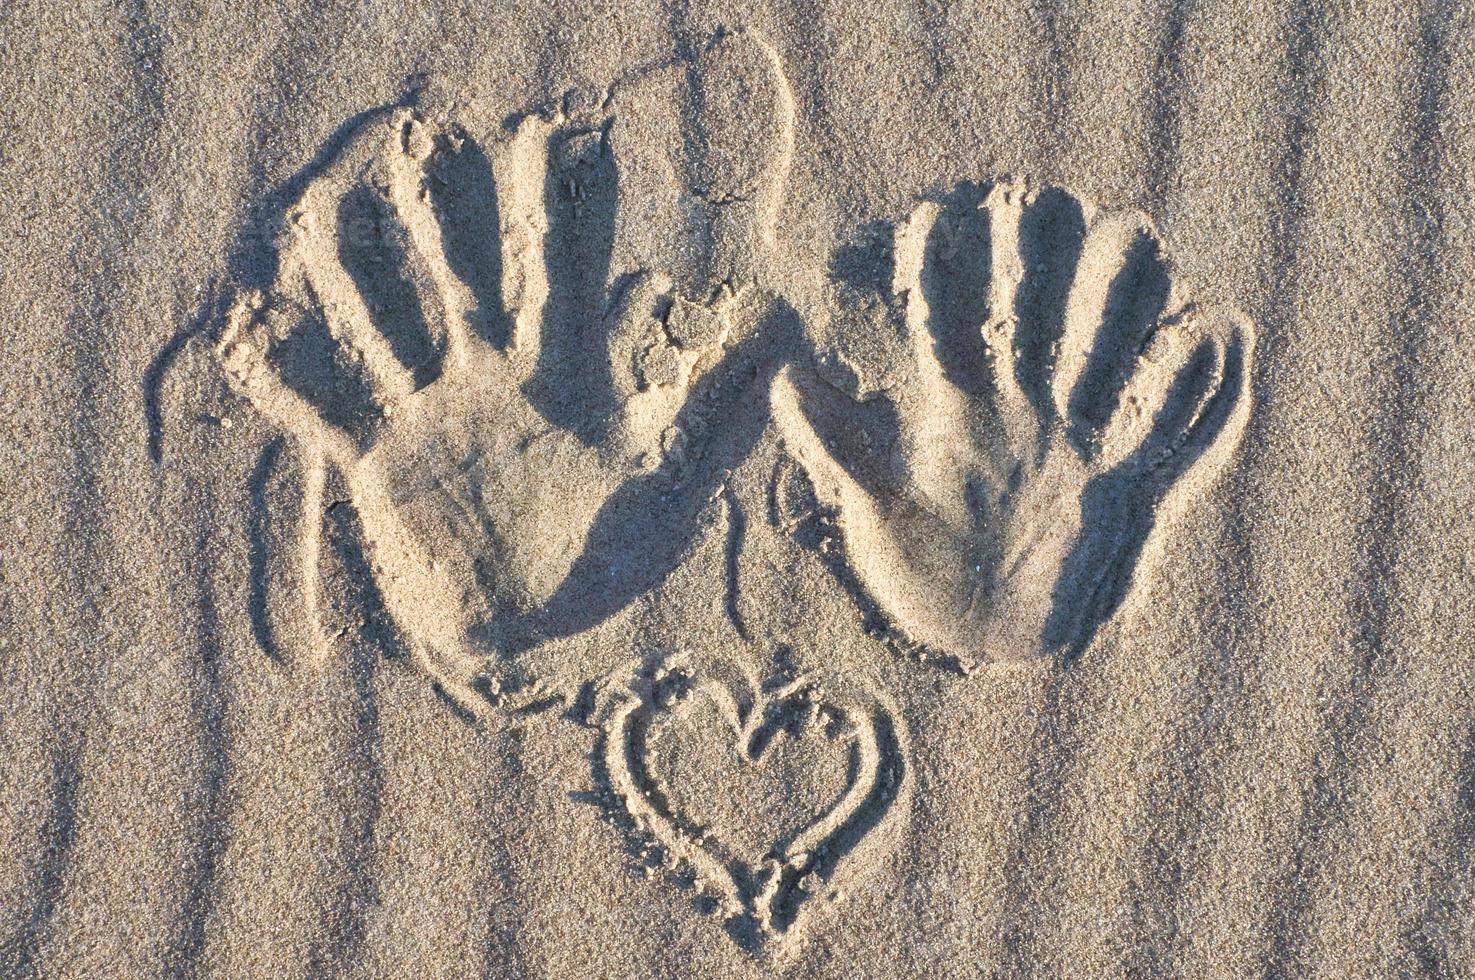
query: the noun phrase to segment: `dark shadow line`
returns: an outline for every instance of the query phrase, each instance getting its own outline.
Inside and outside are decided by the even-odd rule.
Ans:
[[[742,640],[749,642],[751,638],[742,616],[740,606],[740,560],[746,533],[746,518],[736,493],[730,483],[725,483],[723,490],[728,520],[725,548],[725,606],[729,620]]]
[[[1063,644],[1047,686],[1027,782],[1026,819],[1005,859],[1006,894],[1021,897],[1006,915],[1004,954],[1021,975],[1027,973],[1038,943],[1032,916],[1040,910],[1029,869],[1037,845],[1054,843],[1066,791],[1080,759],[1082,727],[1090,713],[1081,704],[1068,704],[1066,696],[1086,697],[1091,692],[1069,687],[1071,677],[1086,677],[1074,669],[1104,622],[1109,621],[1124,601],[1142,550],[1153,529],[1158,504],[1181,474],[1216,443],[1239,401],[1246,396],[1243,362],[1238,350],[1227,351],[1222,380],[1171,471],[1162,473],[1149,467],[1153,449],[1168,442],[1178,418],[1171,416],[1151,433],[1142,447],[1115,472],[1094,478],[1082,494],[1082,527],[1103,527],[1097,535],[1084,536],[1066,560],[1062,573],[1063,586],[1051,611],[1045,634]],[[1197,403],[1186,391],[1196,381],[1187,368],[1170,390],[1167,402]],[[1084,592],[1089,596],[1083,600],[1070,601]]]
[[[1182,74],[1186,27],[1196,0],[1171,0],[1166,11],[1150,76],[1152,125],[1149,135],[1144,174],[1149,184],[1147,188],[1155,219],[1162,219],[1173,180],[1180,165],[1182,110],[1184,83]]]
[[[1280,196],[1271,231],[1273,240],[1262,303],[1263,319],[1285,328],[1291,326],[1291,302],[1300,292],[1300,283],[1292,277],[1299,260],[1305,221],[1305,164],[1311,132],[1312,103],[1322,95],[1324,68],[1321,62],[1326,30],[1323,11],[1311,0],[1292,0],[1288,14],[1284,76],[1278,87],[1282,101],[1290,106],[1283,134],[1281,155],[1275,169],[1273,184]]]
[[[205,297],[196,313],[183,324],[155,356],[145,372],[142,385],[147,447],[150,462],[156,467],[162,464],[164,425],[162,402],[162,389],[164,381],[177,358],[191,340],[206,333],[211,324],[218,321],[225,313],[220,291],[214,280],[206,284]]]
[[[1465,745],[1456,772],[1456,806],[1448,845],[1444,850],[1441,873],[1429,886],[1419,927],[1407,930],[1402,939],[1430,977],[1457,977],[1458,959],[1454,962],[1437,938],[1445,929],[1445,923],[1458,921],[1459,908],[1448,893],[1461,873],[1473,880],[1472,871],[1475,867],[1475,720],[1471,720],[1465,735]],[[1428,925],[1436,926],[1431,934]]]
[[[691,0],[665,0],[662,4],[666,28],[673,43],[673,54],[676,59],[689,64],[695,60],[698,47],[698,37],[691,15]]]
[[[1212,815],[1204,806],[1217,771],[1211,766],[1214,750],[1224,745],[1249,696],[1243,672],[1227,652],[1241,646],[1234,633],[1218,643],[1205,643],[1191,689],[1202,692],[1202,698],[1181,714],[1172,744],[1179,748],[1172,758],[1176,765],[1159,772],[1147,795],[1143,825],[1149,829],[1140,851],[1147,870],[1132,912],[1136,934],[1134,945],[1143,960],[1141,976],[1172,976],[1174,954],[1184,938],[1181,911],[1192,868],[1197,865]],[[1230,561],[1218,562],[1218,594],[1236,595],[1236,582]]]
[[[109,532],[97,512],[105,494],[97,471],[106,444],[98,435],[99,419],[105,414],[96,394],[106,388],[109,366],[99,351],[99,327],[110,318],[101,282],[118,271],[116,255],[105,253],[99,263],[81,255],[83,243],[90,235],[106,234],[94,228],[79,236],[71,249],[71,258],[81,266],[98,270],[68,319],[66,345],[72,349],[77,382],[70,452],[73,478],[68,489],[67,528],[75,539],[72,568],[93,569],[99,566]],[[77,797],[81,783],[89,712],[81,712],[77,732],[59,737],[54,762],[52,804],[41,833],[43,849],[29,903],[30,911],[14,947],[15,976],[42,974],[37,960],[60,905],[78,839]],[[133,0],[122,13],[127,26],[121,38],[129,85],[138,105],[139,128],[156,128],[164,114],[163,75],[140,67],[145,62],[162,63],[162,48],[142,0]],[[108,217],[123,242],[137,238],[144,196],[132,192],[144,184],[151,161],[127,149],[112,160],[117,178],[108,188],[127,186],[131,193],[120,197],[107,188],[93,196],[91,214]],[[72,573],[80,612],[81,647],[92,652],[102,649],[95,581]],[[72,683],[86,689],[95,679],[95,671],[84,666]]]
[[[361,183],[348,190],[336,201],[334,245],[339,266],[353,282],[374,332],[387,344],[390,359],[411,377],[416,391],[439,377],[445,340],[437,335],[432,323],[445,321],[442,299],[438,292],[418,290],[410,270],[421,266],[422,259],[409,238],[413,233],[405,223],[402,214],[371,186]]]
[[[1326,39],[1322,13],[1307,0],[1293,0],[1287,6],[1285,52],[1279,90],[1282,102],[1290,106],[1282,128],[1281,151],[1271,180],[1279,195],[1277,211],[1271,221],[1272,244],[1266,259],[1255,320],[1261,326],[1255,377],[1246,379],[1262,410],[1252,415],[1243,438],[1240,454],[1248,463],[1240,484],[1252,480],[1254,460],[1261,456],[1270,431],[1262,423],[1266,401],[1263,381],[1275,359],[1278,336],[1293,328],[1293,305],[1301,285],[1295,277],[1304,231],[1305,164],[1311,132],[1311,115],[1324,87],[1321,52]],[[1149,803],[1150,824],[1156,829],[1148,846],[1159,868],[1140,903],[1160,911],[1158,918],[1141,935],[1149,964],[1169,962],[1180,939],[1192,858],[1206,844],[1207,819],[1181,821],[1179,801],[1207,799],[1212,781],[1211,755],[1232,732],[1249,696],[1243,670],[1224,653],[1206,652],[1197,676],[1209,679],[1204,705],[1213,710],[1199,713],[1188,725],[1197,736],[1179,742],[1188,746],[1177,770],[1179,778],[1162,777],[1162,787]],[[1224,545],[1223,580],[1234,584],[1224,592],[1231,598],[1226,620],[1232,624],[1253,624],[1257,618],[1256,554],[1249,534],[1252,493],[1232,493]],[[1155,158],[1164,172],[1177,155],[1167,152],[1179,143],[1180,110],[1175,107],[1170,117],[1159,117],[1161,138],[1155,137]],[[1246,649],[1263,641],[1252,627],[1231,626],[1231,634],[1217,645],[1224,650]],[[1181,59],[1171,21],[1163,46],[1171,58]],[[1166,199],[1167,187],[1162,187],[1159,203]]]
[[[1172,485],[1216,443],[1240,401],[1247,396],[1242,350],[1227,349],[1220,383],[1178,452],[1178,459],[1152,466],[1155,448],[1178,442],[1174,435],[1182,416],[1162,417],[1142,446],[1117,470],[1090,480],[1081,496],[1082,527],[1099,527],[1097,534],[1083,535],[1063,564],[1060,588],[1045,628],[1047,641],[1062,644],[1045,695],[1038,746],[1032,758],[1028,780],[1027,818],[1004,865],[1009,895],[1025,896],[1016,909],[1011,909],[1005,931],[1005,949],[1015,968],[1026,973],[1038,942],[1030,915],[1038,911],[1029,868],[1031,853],[1060,839],[1053,829],[1060,818],[1065,794],[1080,760],[1082,727],[1091,712],[1065,702],[1068,680],[1102,625],[1112,619],[1125,599],[1143,548],[1153,530],[1159,504]],[[1202,380],[1187,365],[1170,389],[1164,404],[1199,404],[1191,389]]]
[[[77,798],[82,776],[80,762],[85,746],[85,739],[79,735],[59,739],[52,752],[51,800],[46,818],[39,831],[40,856],[32,873],[32,880],[24,904],[30,907],[17,933],[0,946],[0,973],[7,977],[37,977],[41,976],[37,961],[51,922],[60,901],[72,858],[77,835]]]
[[[926,327],[933,352],[946,380],[970,398],[991,403],[994,388],[988,383],[987,354],[982,327],[985,311],[994,316],[998,311],[988,310],[990,274],[995,231],[981,207],[991,186],[966,181],[936,198],[937,217],[928,233],[917,283],[927,307]],[[888,238],[894,235],[894,229],[884,229]],[[894,247],[886,240],[887,249]]]
[[[1018,219],[1018,247],[1026,273],[1018,289],[1012,310],[1018,324],[1015,341],[1018,347],[1013,378],[1040,420],[1056,416],[1051,380],[1060,341],[1064,336],[1070,291],[1080,265],[1087,232],[1085,215],[1080,200],[1061,187],[1042,188]],[[1034,451],[1041,460],[1046,452],[1048,427],[1043,425]]]
[[[372,642],[359,642],[350,663],[356,707],[354,732],[349,743],[352,769],[356,776],[355,799],[359,805],[346,814],[349,833],[344,849],[342,868],[344,879],[339,902],[345,913],[345,928],[339,939],[338,962],[346,968],[359,957],[367,937],[369,912],[378,899],[378,884],[371,859],[383,805],[385,774],[381,758],[383,740],[375,681],[380,652]]]
[[[1278,209],[1268,230],[1273,240],[1262,277],[1264,285],[1255,311],[1259,332],[1255,377],[1248,380],[1261,410],[1252,414],[1241,442],[1240,457],[1247,462],[1241,482],[1248,485],[1271,432],[1262,422],[1268,402],[1264,380],[1276,358],[1278,334],[1288,333],[1292,326],[1293,305],[1302,285],[1295,277],[1304,230],[1305,163],[1310,135],[1310,117],[1323,89],[1321,54],[1326,34],[1321,12],[1310,0],[1290,0],[1286,15],[1286,45],[1279,91],[1289,110],[1282,129],[1281,153],[1274,170],[1272,185],[1279,190]],[[1210,754],[1228,738],[1249,696],[1242,670],[1225,656],[1209,654],[1200,672],[1220,679],[1220,707],[1210,722],[1199,721],[1181,770],[1185,778],[1175,794],[1166,792],[1157,803],[1176,814],[1179,799],[1205,799],[1211,783]],[[1247,624],[1256,623],[1259,588],[1255,573],[1256,555],[1249,532],[1254,492],[1246,492],[1232,493],[1224,546],[1223,578],[1235,586],[1224,591],[1229,597],[1228,622]],[[1179,936],[1177,923],[1184,921],[1186,890],[1190,883],[1186,861],[1180,859],[1178,866],[1169,868],[1156,893],[1159,906],[1168,910],[1164,917],[1165,939]],[[1205,838],[1207,824],[1200,821],[1187,823],[1169,842],[1172,849],[1163,853],[1194,854]],[[1264,641],[1252,627],[1225,639],[1223,649],[1247,649]]]
[[[1040,179],[1053,179],[1065,140],[1067,117],[1069,112],[1068,89],[1071,79],[1070,66],[1063,49],[1061,20],[1065,5],[1064,0],[1037,0],[1036,11],[1041,23],[1041,40],[1043,49],[1041,104],[1039,108],[1046,128],[1041,135],[1039,172]]]
[[[1392,381],[1370,419],[1363,441],[1369,452],[1383,452],[1390,463],[1375,472],[1392,474],[1372,488],[1370,512],[1353,540],[1370,542],[1355,579],[1365,586],[1350,612],[1361,613],[1361,628],[1353,649],[1360,652],[1347,685],[1327,725],[1330,735],[1312,770],[1318,775],[1302,804],[1293,857],[1282,880],[1272,945],[1265,969],[1272,976],[1294,971],[1309,935],[1313,878],[1323,866],[1331,830],[1340,826],[1346,803],[1360,783],[1352,748],[1374,721],[1374,699],[1398,660],[1387,638],[1396,616],[1402,521],[1413,491],[1406,475],[1419,472],[1419,420],[1428,403],[1420,369],[1434,323],[1422,293],[1442,279],[1442,207],[1436,181],[1443,161],[1438,139],[1440,115],[1448,85],[1448,9],[1437,3],[1423,15],[1419,30],[1420,64],[1410,144],[1401,183],[1408,188],[1409,251],[1401,265],[1408,288],[1400,313],[1389,321],[1397,343],[1391,366]]]
[[[334,976],[348,973],[363,956],[368,936],[368,916],[380,899],[374,853],[383,806],[385,770],[382,758],[383,739],[376,679],[381,658],[404,659],[393,630],[378,625],[389,621],[366,555],[361,522],[352,506],[333,506],[328,513],[332,523],[331,553],[339,559],[354,595],[349,601],[350,608],[366,611],[369,627],[352,639],[352,654],[349,665],[354,709],[352,730],[343,746],[346,751],[345,769],[351,789],[339,814],[341,839],[335,864],[335,886],[321,905],[321,933],[308,955],[308,976]]]
[[[70,551],[72,584],[80,614],[79,647],[91,654],[103,649],[94,569],[107,564],[102,558],[111,535],[98,513],[105,497],[98,471],[107,443],[99,434],[99,419],[107,415],[97,393],[108,390],[109,365],[97,347],[106,341],[101,334],[110,318],[105,282],[118,273],[118,255],[106,251],[97,259],[82,254],[84,243],[116,231],[118,242],[131,242],[138,237],[146,196],[137,192],[149,174],[151,162],[138,148],[147,144],[141,139],[130,144],[120,140],[112,162],[116,179],[91,196],[90,212],[107,228],[90,227],[79,233],[69,251],[75,265],[95,271],[67,319],[64,348],[71,350],[77,383],[69,443],[71,469],[66,492],[66,530],[73,541]],[[78,835],[77,799],[80,788],[91,712],[77,711],[79,717],[58,719],[77,728],[58,735],[54,752],[51,808],[40,832],[42,848],[28,902],[30,909],[20,933],[0,949],[0,954],[11,959],[15,976],[41,975],[45,969],[37,962],[58,911],[75,854]],[[143,63],[161,64],[163,55],[157,32],[141,0],[132,0],[122,13],[126,24],[120,43],[140,130],[157,129],[164,115],[163,73],[142,68]],[[98,680],[95,666],[82,664],[68,680],[76,689],[87,690]],[[126,94],[117,105],[131,106]],[[117,194],[118,187],[128,187],[128,194]]]
[[[826,840],[809,864],[800,868],[783,868],[783,881],[774,899],[774,922],[782,932],[794,924],[805,899],[798,884],[807,873],[814,872],[826,883],[832,879],[842,861],[857,848],[873,829],[884,821],[898,798],[907,774],[907,765],[891,718],[884,711],[872,711],[871,720],[876,735],[878,759],[876,782],[864,800]]]
[[[263,450],[248,482],[249,507],[248,528],[248,610],[252,632],[258,645],[273,660],[281,664],[284,659],[274,636],[269,617],[268,598],[270,563],[266,526],[269,515],[267,492],[285,444],[283,437],[275,437]]]
[[[1169,976],[1173,953],[1182,938],[1177,911],[1187,879],[1192,832],[1182,821],[1180,800],[1201,800],[1209,745],[1218,744],[1228,712],[1209,723],[1201,710],[1191,726],[1200,736],[1185,741],[1179,779],[1161,778],[1149,792],[1145,825],[1151,829],[1142,853],[1151,869],[1132,912],[1144,975]],[[1165,14],[1152,71],[1152,122],[1144,167],[1147,196],[1154,220],[1163,221],[1181,164],[1183,105],[1186,95],[1183,68],[1187,26],[1197,7],[1195,0],[1172,0]],[[1205,703],[1213,703],[1215,691],[1233,689],[1233,675],[1224,659],[1206,652],[1206,661],[1197,676],[1214,679],[1200,686],[1210,691]],[[1184,792],[1173,792],[1179,786],[1191,787]]]
[[[1044,629],[1048,647],[1064,649],[1063,661],[1068,667],[1083,655],[1100,628],[1114,616],[1127,598],[1143,550],[1156,525],[1159,508],[1177,483],[1222,437],[1237,407],[1248,398],[1244,349],[1236,344],[1225,347],[1217,372],[1208,370],[1202,358],[1190,358],[1168,389],[1162,411],[1174,406],[1197,408],[1199,417],[1191,420],[1181,411],[1166,416],[1160,415],[1141,445],[1113,471],[1093,477],[1082,490],[1080,527],[1096,529],[1081,536],[1062,565],[1061,587],[1055,595]],[[1166,447],[1175,447],[1171,456],[1158,461],[1156,454]],[[1217,384],[1205,401],[1201,399],[1208,386]]]
[[[548,290],[543,305],[535,370],[522,389],[527,398],[549,424],[575,435],[585,446],[599,444],[618,402],[608,353],[609,332],[621,329],[617,304],[623,289],[633,284],[633,279],[611,283],[619,194],[622,177],[609,137],[609,123],[600,128],[557,131],[547,139],[548,163],[543,181],[543,210],[547,217],[542,256]],[[577,160],[568,158],[580,139],[585,142]],[[575,365],[588,368],[581,374],[575,372]],[[588,142],[597,139],[592,155]]]
[[[1313,108],[1321,97],[1324,82],[1321,55],[1326,33],[1321,12],[1311,0],[1293,0],[1287,5],[1285,54],[1278,88],[1282,102],[1290,107],[1282,129],[1281,150],[1272,179],[1279,193],[1278,208],[1268,229],[1273,241],[1262,278],[1264,283],[1255,317],[1260,328],[1256,372],[1264,380],[1277,352],[1276,334],[1286,334],[1293,328],[1294,302],[1302,286],[1293,275],[1299,263],[1304,221],[1305,167]],[[1230,591],[1229,621],[1254,624],[1259,590],[1255,574],[1256,554],[1249,534],[1252,492],[1232,493],[1225,546],[1225,577],[1237,586]],[[1212,723],[1198,726],[1200,734],[1182,768],[1187,781],[1175,799],[1203,799],[1210,781],[1209,758],[1212,747],[1223,744],[1249,695],[1233,666],[1220,657],[1204,665],[1207,672],[1231,679],[1222,687],[1224,705]],[[1252,480],[1254,461],[1260,457],[1270,434],[1262,419],[1267,403],[1264,384],[1250,380],[1262,410],[1252,416],[1242,439],[1241,457],[1248,461],[1244,481]],[[1171,933],[1184,918],[1187,877],[1181,866],[1163,878],[1162,904],[1171,908],[1166,917]],[[1178,853],[1194,853],[1207,829],[1201,824],[1189,824],[1172,842]],[[1239,648],[1264,642],[1256,631]]]
[[[129,74],[131,85],[144,107],[142,117],[158,124],[165,115],[165,85],[167,77],[161,67],[164,63],[164,52],[158,26],[150,16],[146,0],[129,0],[125,11],[126,29],[121,40],[129,62]],[[161,448],[158,395],[166,369],[188,340],[197,321],[193,320],[173,336],[145,373],[144,386],[147,449],[151,461],[157,465]],[[143,160],[134,162],[143,170]]]
[[[350,758],[347,766],[353,777],[354,791],[342,815],[345,832],[337,863],[341,882],[323,909],[323,941],[314,944],[308,959],[308,976],[334,976],[346,973],[362,955],[367,937],[367,912],[378,902],[379,890],[372,859],[382,805],[384,772],[379,760],[382,741],[377,698],[374,683],[380,653],[371,642],[358,641],[350,665],[356,707],[353,730],[347,742]]]
[[[1037,742],[1032,753],[1026,785],[1025,819],[1016,833],[1004,858],[1005,895],[1011,896],[1000,929],[1005,974],[1012,976],[1032,976],[1035,959],[1033,954],[1034,930],[1031,918],[1037,896],[1031,884],[1029,848],[1033,842],[1042,839],[1058,815],[1066,788],[1063,774],[1077,750],[1071,742],[1075,727],[1065,717],[1066,686],[1081,673],[1056,662],[1047,681],[1037,727]]]
[[[95,297],[82,302],[69,319],[68,325],[78,383],[70,451],[66,529],[73,542],[69,577],[77,600],[75,612],[81,650],[95,651],[103,648],[97,583],[90,573],[102,564],[111,537],[106,523],[97,519],[104,493],[97,467],[103,456],[103,442],[98,436],[98,419],[102,413],[97,401],[98,379],[107,373],[93,340],[84,334],[78,321],[97,322],[98,312],[79,307],[98,304]],[[75,700],[66,697],[62,713],[77,715],[69,719],[78,729],[58,745],[57,752],[68,753],[54,762],[53,807],[42,835],[44,854],[38,866],[29,915],[16,953],[18,960],[17,976],[24,975],[22,967],[39,977],[46,971],[37,961],[60,904],[74,857],[78,837],[76,797],[80,785],[91,712],[78,711]],[[78,674],[67,679],[73,686],[88,687],[98,682],[98,667],[83,665]]]
[[[597,723],[592,718],[594,696],[592,683],[580,697],[587,710],[582,720],[574,719],[577,723],[594,729],[593,744],[588,758],[593,792],[569,792],[568,797],[572,802],[592,804],[621,831],[624,855],[632,862],[648,868],[660,867],[671,855],[664,843],[656,839],[632,818],[624,800],[616,789],[608,763],[610,739],[624,737],[624,731],[612,731],[611,726]],[[658,940],[669,947],[681,939],[674,919],[652,925],[652,930],[660,929]],[[648,656],[641,672],[648,683],[650,670],[658,661],[658,657]]]
[[[457,142],[438,155],[427,188],[434,218],[441,232],[446,260],[453,274],[466,285],[476,306],[466,313],[472,333],[496,349],[506,349],[512,341],[513,326],[503,291],[504,272],[499,236],[487,236],[482,229],[501,227],[503,203],[499,197],[492,163],[481,143],[459,127],[452,129]]]
[[[1160,242],[1152,235],[1139,235],[1122,252],[1123,265],[1115,271],[1107,288],[1105,304],[1079,375],[1068,394],[1065,418],[1067,433],[1083,449],[1091,445],[1094,437],[1102,433],[1118,405],[1122,386],[1117,382],[1161,322],[1169,301],[1172,285]]]
[[[505,891],[506,900],[487,902],[487,945],[483,951],[481,977],[485,980],[507,980],[534,976],[523,954],[523,944],[519,937],[516,897],[517,882],[514,871],[514,846],[505,834],[496,834],[491,836],[500,864],[494,873],[498,883]],[[517,728],[508,728],[498,738],[503,760],[513,763],[514,769],[508,778],[519,787],[526,774],[521,743],[522,734]]]
[[[684,432],[707,427],[707,419],[726,420],[688,450],[685,461],[666,461],[657,470],[632,476],[607,498],[592,523],[582,551],[555,592],[542,606],[526,614],[488,625],[484,640],[511,657],[547,640],[573,635],[607,620],[639,597],[656,590],[687,555],[703,525],[700,516],[728,471],[748,455],[769,425],[768,386],[779,369],[792,358],[795,345],[805,341],[798,315],[781,301],[766,314],[755,333],[733,348],[718,367],[695,384],[674,425]]]
[[[200,653],[199,675],[192,697],[192,709],[201,729],[200,744],[203,771],[196,811],[198,815],[191,852],[187,862],[187,880],[169,956],[180,975],[199,976],[205,948],[207,927],[216,907],[219,865],[225,848],[226,826],[224,792],[230,769],[230,749],[223,675],[223,630],[211,585],[205,581],[197,605],[199,620],[196,639]],[[207,557],[210,553],[208,520],[201,520],[195,537],[197,567],[208,567]],[[201,510],[203,514],[213,510],[214,497],[206,497]]]

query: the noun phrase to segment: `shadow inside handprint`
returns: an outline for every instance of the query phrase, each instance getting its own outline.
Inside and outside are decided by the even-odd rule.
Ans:
[[[439,155],[426,189],[438,218],[451,272],[466,285],[473,302],[464,312],[469,327],[478,337],[493,347],[502,348],[512,342],[512,322],[505,314],[506,306],[503,294],[503,259],[498,237],[487,232],[501,227],[501,208],[491,159],[479,141],[458,133],[453,153]]]
[[[1144,550],[1171,486],[1213,448],[1215,439],[1231,427],[1247,388],[1245,349],[1231,346],[1221,355],[1207,339],[1197,347],[1163,399],[1171,408],[1160,416],[1147,443],[1137,449],[1128,464],[1093,478],[1084,489],[1080,505],[1082,526],[1093,530],[1080,538],[1066,560],[1044,629],[1045,642],[1065,649],[1068,655],[1078,655],[1091,633],[1093,624],[1110,619],[1126,598]],[[1170,445],[1176,435],[1197,429],[1199,436],[1176,451],[1171,459],[1148,458],[1159,447]],[[1142,473],[1154,470],[1156,480],[1144,491]],[[1206,404],[1199,403],[1203,392],[1215,389]],[[1187,416],[1197,406],[1198,418]]]
[[[531,401],[551,424],[578,434],[585,442],[596,442],[603,435],[602,424],[616,408],[617,396],[606,357],[588,355],[603,351],[607,345],[597,333],[634,282],[633,274],[609,283],[619,204],[619,166],[608,140],[608,126],[555,133],[548,148],[549,163],[543,191],[548,227],[544,247],[544,266],[548,284],[537,373],[525,389]]]
[[[444,336],[436,337],[432,324],[442,323],[446,315],[433,291],[416,289],[416,280],[425,278],[414,247],[381,196],[372,187],[360,185],[345,194],[338,208],[336,242],[340,261],[361,296],[374,328],[388,343],[392,356],[410,369],[414,390],[422,388],[437,377],[444,350]]]
[[[488,622],[485,635],[492,645],[510,655],[551,638],[573,635],[597,625],[664,581],[687,553],[701,527],[697,517],[721,484],[724,475],[746,458],[769,425],[768,392],[772,379],[782,366],[806,349],[803,325],[797,313],[780,299],[766,312],[756,331],[728,352],[722,372],[703,377],[674,425],[679,432],[711,430],[686,451],[681,464],[632,477],[609,497],[592,523],[581,552],[557,590],[540,608],[522,616]]]

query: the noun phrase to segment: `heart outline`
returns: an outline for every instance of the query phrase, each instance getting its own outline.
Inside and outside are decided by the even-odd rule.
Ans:
[[[695,682],[681,670],[672,670],[652,682],[632,684],[611,699],[599,756],[612,794],[637,832],[665,849],[677,865],[689,866],[703,891],[716,886],[729,932],[738,943],[755,949],[791,933],[802,907],[822,893],[812,885],[822,881],[829,896],[846,859],[891,818],[895,803],[905,792],[908,770],[892,716],[882,707],[841,706],[822,697],[814,680],[802,677],[768,688],[757,687],[749,698],[735,697],[727,685],[712,676]],[[739,745],[748,746],[767,724],[773,708],[797,704],[827,709],[850,724],[847,788],[833,805],[793,835],[780,854],[778,843],[758,868],[724,847],[716,836],[692,834],[664,797],[645,765],[643,736],[655,720],[674,706],[660,688],[674,678],[682,687],[682,699],[700,695],[708,697],[727,721]],[[744,757],[760,763],[763,750]]]

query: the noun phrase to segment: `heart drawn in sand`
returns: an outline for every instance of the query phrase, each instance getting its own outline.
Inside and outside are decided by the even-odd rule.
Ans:
[[[606,721],[602,758],[613,795],[639,834],[665,851],[666,863],[686,867],[699,889],[715,898],[735,939],[753,947],[790,932],[802,906],[817,898],[835,898],[840,892],[837,875],[853,876],[867,843],[877,839],[904,785],[905,768],[894,722],[883,708],[835,704],[812,680],[798,679],[767,688],[693,676],[680,668],[663,670],[622,692]]]

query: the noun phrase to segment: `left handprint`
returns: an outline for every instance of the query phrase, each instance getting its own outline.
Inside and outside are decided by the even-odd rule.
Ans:
[[[744,282],[712,260],[652,272],[661,257],[620,254],[622,179],[638,189],[645,180],[625,174],[609,98],[587,112],[561,111],[526,118],[489,150],[455,128],[432,125],[407,110],[382,118],[354,137],[288,210],[273,284],[237,297],[216,349],[234,387],[341,472],[361,521],[376,585],[420,665],[454,699],[473,712],[487,705],[478,688],[493,651],[534,644],[547,604],[580,575],[606,592],[619,588],[621,551],[641,544],[606,528],[626,511],[643,510],[688,478],[689,431],[708,431],[690,394],[705,376],[719,374],[738,338]],[[700,233],[701,193],[693,191],[642,209],[642,217]],[[757,227],[747,241],[770,240],[772,228]],[[753,209],[756,223],[771,220],[772,209]],[[773,156],[786,167],[788,147],[778,145]]]

